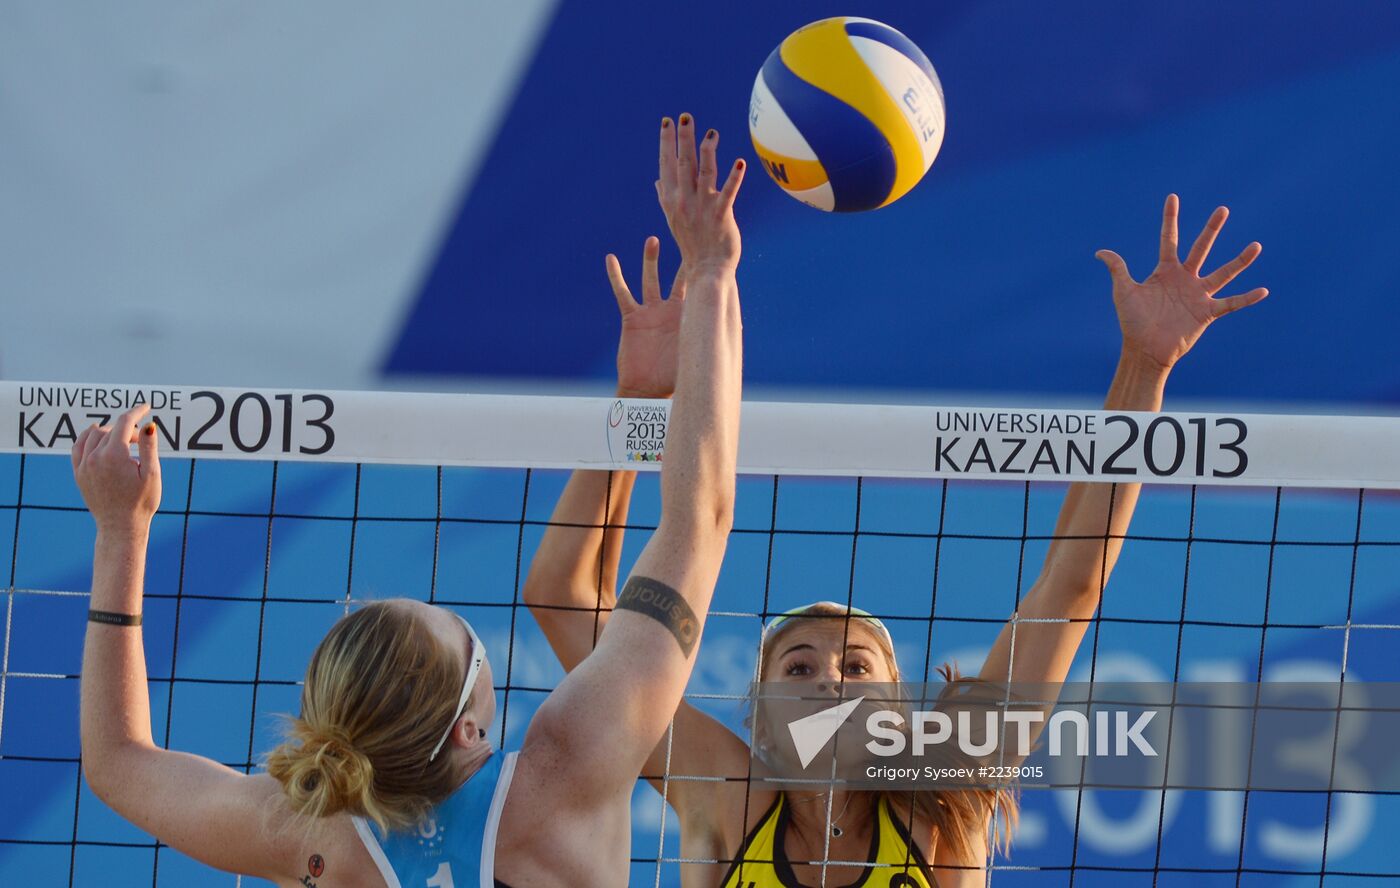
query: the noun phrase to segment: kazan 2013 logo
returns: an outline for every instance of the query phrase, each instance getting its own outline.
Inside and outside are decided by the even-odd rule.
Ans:
[[[610,406],[607,419],[608,427],[607,439],[610,459],[622,462],[662,462],[666,428],[669,416],[668,406],[663,403],[637,403],[629,404],[618,398]]]

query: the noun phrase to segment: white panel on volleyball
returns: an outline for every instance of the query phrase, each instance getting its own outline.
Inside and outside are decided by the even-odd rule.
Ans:
[[[768,86],[761,70],[755,82],[750,111],[750,132],[767,148],[789,157],[806,160],[819,160],[808,143],[790,119]]]
[[[834,193],[829,182],[825,182],[816,188],[803,190],[788,190],[788,194],[804,203],[821,210],[829,212],[833,210],[835,205]]]
[[[800,132],[787,115],[767,85],[761,69],[756,79],[750,107],[750,131],[752,136],[766,148],[779,154],[798,159],[816,161],[820,160]],[[807,204],[828,212],[833,210],[835,205],[834,193],[828,181],[823,183],[820,187],[799,191],[788,190],[788,193]]]
[[[851,35],[849,40],[866,65],[904,115],[910,126],[920,137],[923,159],[923,168],[926,172],[939,152],[945,131],[945,109],[942,95],[918,64],[894,48],[873,39]],[[904,100],[903,95],[912,88],[918,99],[913,103]]]

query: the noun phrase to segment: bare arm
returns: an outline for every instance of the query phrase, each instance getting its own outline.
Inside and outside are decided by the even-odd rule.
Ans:
[[[978,677],[990,681],[1063,682],[1120,553],[1140,491],[1140,484],[1075,483],[1068,490],[1042,572],[1017,611],[1020,619],[1057,621],[1008,623],[996,640]],[[1098,253],[1112,274],[1114,300],[1123,334],[1123,352],[1104,406],[1109,410],[1160,411],[1164,387],[1172,366],[1190,350],[1208,325],[1221,316],[1256,303],[1268,294],[1262,288],[1224,299],[1211,298],[1258,257],[1261,247],[1252,243],[1237,257],[1206,278],[1198,274],[1227,216],[1225,208],[1216,209],[1183,264],[1177,246],[1177,197],[1170,195],[1164,209],[1158,267],[1141,285],[1132,280],[1122,259],[1109,250]]]
[[[594,648],[616,600],[616,583],[625,523],[636,473],[579,470],[572,473],[533,558],[523,589],[523,598],[566,672],[574,669]]]
[[[1142,485],[1080,482],[1070,485],[1057,520],[1053,540],[1039,577],[1016,612],[1021,620],[1057,620],[1066,622],[1008,624],[999,635],[978,677],[989,681],[1052,682],[1063,681],[1118,558]],[[1167,372],[1123,355],[1104,405],[1108,410],[1159,411]],[[1007,676],[1015,643],[1014,672]]]
[[[662,472],[662,516],[592,654],[587,655],[541,707],[526,737],[525,752],[529,755],[533,741],[570,764],[559,777],[589,797],[629,791],[676,709],[694,662],[695,652],[721,562],[732,517],[740,392],[741,328],[735,272],[740,244],[731,208],[742,177],[742,161],[736,163],[722,190],[715,189],[715,135],[703,142],[697,171],[692,124],[683,116],[677,144],[676,129],[666,120],[662,130],[660,197],[689,273],[680,330],[676,391]]]
[[[622,543],[636,473],[579,470],[571,474],[531,563],[522,595],[565,670],[570,671],[592,652],[614,606]],[[617,360],[619,397],[651,399],[670,398],[675,388],[681,315],[686,292],[684,267],[678,272],[668,298],[662,299],[658,271],[659,241],[650,237],[643,248],[640,303],[633,297],[615,256],[607,256],[607,271],[620,313],[621,329]],[[677,708],[671,733],[664,736],[643,768],[643,776],[670,774],[742,776],[746,771],[748,746],[720,723],[682,700]],[[691,807],[714,808],[713,792],[725,785],[709,782],[677,781],[666,787],[666,798],[679,812]],[[650,780],[660,792],[661,779]]]
[[[268,816],[281,790],[269,776],[247,776],[206,758],[159,748],[153,741],[141,627],[88,623],[81,679],[81,741],[84,774],[95,794],[131,822],[184,853],[219,869],[272,878],[289,874],[297,848]],[[92,610],[127,615],[140,614],[149,526],[160,499],[160,477],[156,438],[150,425],[136,433],[145,407],[120,416],[112,429],[94,427],[85,431],[72,448],[75,476],[97,523],[91,602]],[[130,459],[128,443],[139,440],[140,462]]]
[[[611,472],[611,489],[608,472],[579,470],[571,475],[532,563],[523,595],[565,670],[569,672],[593,651],[616,602],[616,588],[623,533],[635,472]],[[748,745],[722,724],[682,699],[677,707],[669,738],[664,735],[643,767],[642,774],[660,792],[664,774],[743,777],[747,771]],[[715,793],[734,789],[731,784],[675,780],[665,787],[666,799],[678,811],[715,808]]]
[[[533,559],[523,589],[523,597],[565,670],[570,671],[593,650],[614,603],[623,532],[635,479],[635,472],[573,471]],[[680,333],[685,294],[684,266],[677,272],[668,298],[662,299],[658,272],[660,241],[650,236],[643,246],[641,303],[633,297],[614,254],[606,256],[606,268],[622,325],[617,356],[619,398],[669,399],[675,391]]]

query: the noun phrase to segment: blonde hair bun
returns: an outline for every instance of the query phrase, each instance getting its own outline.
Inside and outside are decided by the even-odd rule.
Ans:
[[[316,729],[297,718],[292,729],[293,738],[273,752],[268,761],[268,773],[281,783],[295,811],[313,817],[329,816],[343,811],[364,814],[373,806],[372,795],[374,770],[369,758],[355,746],[343,732],[335,729]]]
[[[316,818],[346,812],[367,817],[385,832],[417,825],[436,804],[450,796],[463,780],[452,755],[431,756],[432,750],[456,712],[465,666],[463,649],[444,644],[426,621],[425,605],[396,599],[368,604],[341,618],[320,642],[307,669],[299,717],[288,719],[287,739],[267,757],[267,772],[281,783],[291,810]]]

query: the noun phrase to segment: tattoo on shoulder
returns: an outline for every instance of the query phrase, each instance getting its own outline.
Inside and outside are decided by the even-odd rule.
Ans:
[[[684,655],[688,657],[693,652],[699,633],[699,622],[692,608],[678,592],[665,584],[647,577],[634,575],[628,579],[617,599],[616,608],[634,611],[656,620],[668,629],[676,639]]]
[[[325,869],[325,862],[323,857],[319,854],[313,854],[308,858],[307,867],[308,874],[300,880],[301,884],[307,888],[316,888],[316,884],[313,879],[318,878],[322,875]]]

